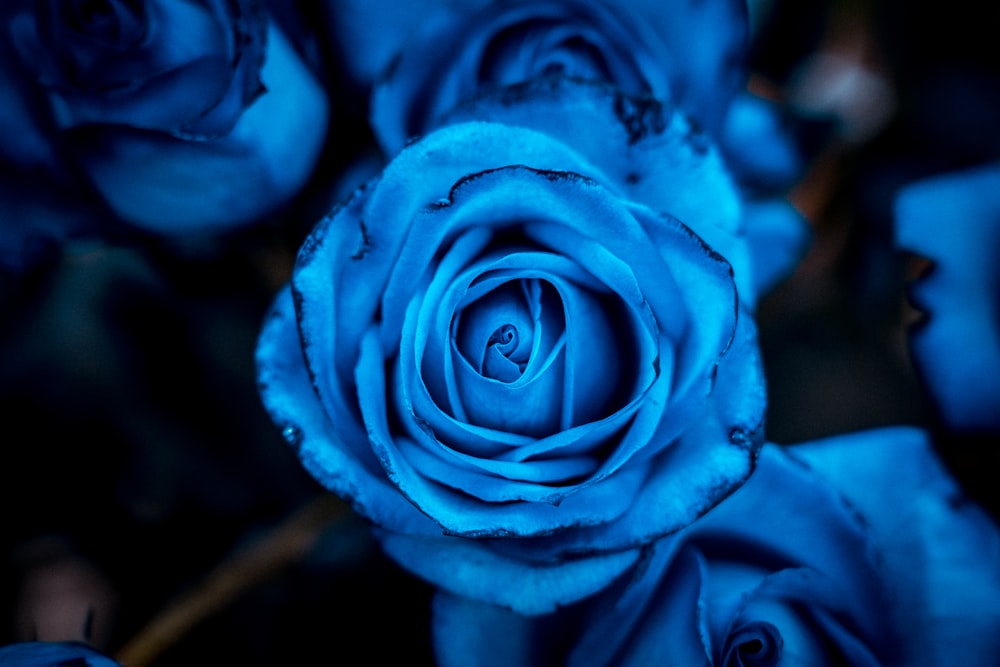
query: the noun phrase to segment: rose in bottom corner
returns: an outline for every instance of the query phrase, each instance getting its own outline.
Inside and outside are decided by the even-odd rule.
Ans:
[[[473,122],[448,126],[405,148],[374,183],[360,190],[318,226],[301,250],[290,287],[280,295],[259,339],[257,359],[263,401],[312,474],[374,523],[387,551],[404,566],[445,589],[532,613],[545,612],[603,588],[639,558],[644,544],[688,524],[742,484],[752,469],[762,424],[764,392],[754,324],[740,306],[730,267],[685,225],[670,216],[621,199],[587,175],[595,170],[571,149],[544,134],[500,124]]]
[[[70,642],[44,642],[39,641],[12,644],[0,647],[0,667],[121,667],[118,663],[82,643]]]
[[[791,447],[791,452],[766,444],[752,479],[689,527],[654,544],[632,573],[596,597],[546,617],[529,617],[443,592],[435,599],[434,636],[439,665],[482,667],[497,665],[711,665],[719,667],[812,666],[934,666],[989,664],[1000,647],[1000,530],[979,507],[965,498],[935,456],[925,433],[901,426],[851,434]]]

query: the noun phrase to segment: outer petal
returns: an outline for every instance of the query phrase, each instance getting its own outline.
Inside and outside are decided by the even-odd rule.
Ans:
[[[490,0],[414,0],[404,3],[398,3],[391,0],[332,0],[323,4],[326,13],[333,44],[338,45],[338,54],[348,74],[358,84],[368,88],[384,73],[398,55],[400,49],[432,14],[448,10],[471,11],[485,4]]]
[[[500,607],[441,591],[433,598],[432,627],[432,638],[435,644],[435,656],[440,667],[507,667],[514,665],[558,664],[559,656],[548,656],[544,648],[552,641],[552,633],[557,632],[559,627],[548,628],[544,622]],[[507,641],[501,643],[492,641],[493,635],[506,637]],[[483,650],[488,646],[491,650]]]
[[[686,665],[717,664],[730,633],[768,616],[788,633],[792,644],[817,640],[794,619],[783,619],[782,606],[809,625],[815,622],[832,633],[828,639],[841,642],[844,653],[867,656],[869,648],[889,660],[898,646],[884,613],[891,601],[880,581],[879,561],[863,520],[831,484],[774,445],[763,448],[757,471],[746,484],[696,522],[647,548],[637,566],[595,597],[550,616],[521,622],[499,611],[440,596],[435,607],[435,647],[442,664],[454,664],[458,656],[475,666],[495,654],[518,653],[528,659],[525,665],[560,664],[603,665],[668,663]],[[480,645],[473,651],[465,639],[439,634],[460,624]],[[725,578],[726,568],[751,575]],[[778,602],[779,608],[770,610],[764,601]],[[532,643],[528,646],[509,645],[517,641]],[[854,644],[859,637],[867,648]]]
[[[787,190],[802,176],[805,168],[805,159],[795,144],[791,135],[782,125],[778,104],[744,91],[729,107],[719,141],[728,164],[742,184],[752,191],[770,192]]]
[[[1000,164],[919,182],[903,189],[896,203],[896,245],[931,260],[935,265],[911,287],[911,298],[916,306],[926,311],[927,320],[911,332],[911,342],[916,363],[947,424],[957,430],[995,432],[1000,431],[1000,266],[996,259],[1000,246]]]
[[[750,308],[757,299],[739,193],[712,139],[675,105],[648,97],[628,96],[608,85],[557,78],[545,78],[481,95],[458,106],[441,120],[444,124],[479,119],[538,130],[572,146],[597,168],[583,172],[620,196],[673,215],[689,226],[733,266],[741,299]]]
[[[678,664],[702,664],[699,647],[718,661],[724,648],[730,651],[727,635],[765,622],[784,637],[783,662],[811,655],[820,664],[964,665],[983,664],[997,654],[1000,623],[1000,530],[982,511],[967,500],[936,459],[923,431],[901,427],[868,431],[795,446],[789,455],[776,446],[764,447],[757,473],[739,490],[690,527],[657,543],[640,565],[599,596],[548,617],[521,620],[502,612],[443,596],[435,603],[435,647],[442,664],[482,664],[476,656],[515,655],[526,665],[562,664],[568,651],[584,665],[621,664],[650,655],[688,656]],[[765,574],[758,585],[746,590],[740,580],[753,581],[755,569]],[[469,641],[451,635],[460,622]],[[699,581],[701,593],[693,596],[687,588]],[[700,631],[689,626],[693,618],[701,625]]]
[[[811,238],[811,227],[787,200],[787,190],[805,173],[804,159],[791,134],[782,124],[779,105],[745,92],[730,105],[719,141],[726,164],[733,174],[744,196],[743,227],[750,254],[755,293],[762,296],[789,275],[804,255]]]
[[[994,521],[962,493],[935,455],[926,434],[918,429],[899,427],[855,433],[797,446],[792,450],[837,487],[867,520],[873,539],[885,563],[886,578],[896,597],[892,609],[898,626],[908,631],[901,647],[906,657],[902,664],[941,665],[982,664],[1000,653],[1000,531]]]
[[[779,283],[789,277],[806,252],[812,240],[812,232],[808,222],[786,199],[775,197],[746,201],[743,208],[744,222],[754,285],[754,294],[764,296]]]
[[[551,613],[560,607],[575,602],[604,588],[639,560],[640,549],[591,554],[578,558],[567,558],[527,565],[523,560],[491,548],[487,542],[452,537],[432,538],[389,533],[381,531],[376,533],[387,553],[410,570],[446,591],[528,615]]]
[[[0,24],[4,29],[4,39],[0,40],[0,99],[3,103],[0,107],[0,127],[4,128],[4,140],[0,146],[0,156],[17,164],[34,166],[41,165],[53,170],[61,169],[61,163],[50,137],[52,131],[50,114],[44,92],[39,89],[33,75],[24,65],[15,50],[12,40],[6,34],[12,15],[20,9],[15,2],[8,2],[0,10]]]
[[[742,84],[745,74],[744,65],[748,35],[747,3],[742,0],[711,0],[696,2],[685,0],[610,0],[610,4],[631,12],[661,37],[673,56],[670,66],[675,101],[690,112],[709,133],[717,133],[729,103]]]
[[[297,327],[291,289],[286,288],[280,292],[265,322],[256,351],[259,390],[265,407],[288,441],[296,450],[304,465],[317,480],[327,488],[350,501],[358,512],[377,523],[409,527],[416,531],[433,529],[433,524],[408,503],[389,482],[371,452],[347,444],[355,440],[366,441],[366,437],[351,420],[332,418],[314,392],[313,385],[303,357],[303,343]]]

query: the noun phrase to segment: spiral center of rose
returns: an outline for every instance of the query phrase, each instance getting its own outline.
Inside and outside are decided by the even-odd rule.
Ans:
[[[518,347],[519,335],[516,326],[512,324],[504,324],[495,331],[488,340],[487,347],[494,347],[505,358],[517,366],[519,372],[523,373],[529,358],[527,351]]]
[[[509,281],[487,294],[466,310],[460,332],[460,349],[467,360],[483,377],[506,383],[516,382],[523,375],[534,356],[547,354],[557,342],[564,326],[558,295],[540,280]]]
[[[724,662],[726,667],[773,667],[779,663],[781,658],[783,641],[777,628],[772,624],[765,622],[756,622],[743,627],[736,631],[729,639],[729,645]]]
[[[539,438],[602,418],[629,400],[631,384],[622,382],[621,365],[631,359],[629,337],[620,335],[617,301],[612,295],[596,292],[567,276],[575,272],[564,259],[541,255],[521,258],[516,254],[504,261],[520,265],[485,271],[463,288],[463,297],[451,317],[446,348],[451,358],[438,365],[433,354],[423,357],[423,371],[429,392],[455,419],[480,426]],[[547,272],[529,265],[551,263]]]

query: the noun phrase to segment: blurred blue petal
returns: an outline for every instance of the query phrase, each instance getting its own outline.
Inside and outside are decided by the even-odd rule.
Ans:
[[[329,113],[327,96],[284,35],[269,22],[260,2],[211,0],[180,3],[157,1],[145,3],[109,3],[75,19],[76,6],[24,2],[8,12],[13,18],[3,24],[12,41],[0,48],[0,94],[19,137],[3,150],[15,166],[43,165],[59,178],[69,172],[97,191],[117,217],[144,230],[167,235],[213,233],[258,222],[290,202],[311,178],[325,140]]]
[[[294,197],[311,176],[325,138],[328,106],[324,93],[280,33],[271,28],[268,55],[261,76],[268,90],[243,110],[230,133],[206,140],[185,140],[166,134],[110,125],[88,126],[73,133],[76,160],[80,161],[94,185],[118,215],[135,226],[163,234],[210,233],[262,220]]]
[[[388,3],[369,0],[326,0],[322,3],[332,42],[337,50],[338,59],[352,81],[367,88],[387,70],[401,47],[431,14],[444,7],[485,4],[486,0],[413,0],[403,3]]]
[[[545,647],[554,642],[549,634],[556,629],[547,628],[538,619],[521,615],[504,608],[477,601],[473,599],[440,592],[433,599],[432,638],[436,644],[435,652],[439,667],[507,667],[514,665],[558,664],[559,657],[546,655]],[[508,641],[500,642],[492,641],[495,636],[504,636]]]
[[[68,642],[23,642],[0,647],[0,667],[121,667],[118,663],[83,644]]]
[[[883,563],[883,578],[895,595],[891,610],[896,624],[907,632],[900,647],[905,657],[902,664],[941,665],[978,665],[1000,653],[1000,531],[992,518],[966,496],[938,459],[926,434],[914,428],[898,427],[851,433],[793,447],[796,456],[805,460],[846,497],[864,519]]]
[[[832,487],[825,487],[819,477],[790,459],[776,445],[763,448],[757,469],[745,485],[687,529],[658,543],[648,567],[637,572],[635,579],[625,585],[621,597],[609,596],[610,608],[601,604],[589,613],[593,623],[574,650],[574,657],[582,665],[598,654],[608,658],[593,664],[642,664],[642,657],[652,650],[666,656],[679,649],[673,643],[698,641],[717,664],[737,636],[751,624],[766,623],[775,627],[784,646],[782,655],[793,664],[813,664],[804,657],[821,658],[817,664],[836,664],[837,651],[856,656],[842,664],[877,664],[861,658],[868,652],[887,658],[893,655],[894,639],[883,617],[885,600],[863,524]],[[684,629],[684,615],[696,617],[703,627],[696,634]],[[681,612],[663,614],[679,597],[689,599]],[[698,582],[698,595],[683,592],[684,581]],[[822,620],[828,617],[838,618],[834,624]],[[854,642],[868,646],[859,652]]]
[[[10,0],[0,10],[0,30],[5,35],[0,41],[0,127],[4,127],[3,140],[0,144],[0,160],[36,168],[41,166],[51,170],[57,170],[61,167],[52,140],[52,121],[44,92],[37,87],[32,74],[21,61],[11,41],[6,35],[11,17],[26,3]]]
[[[781,116],[782,110],[779,104],[744,91],[734,99],[727,112],[719,140],[727,164],[741,184],[751,191],[785,191],[803,175],[805,168],[805,159],[788,129],[783,126]]]
[[[66,182],[43,170],[18,169],[0,163],[0,270],[20,273],[54,260],[60,255],[62,245],[74,238],[85,236],[107,226],[111,215],[94,197],[76,184]]]
[[[721,124],[730,100],[742,83],[747,21],[745,5],[735,0],[715,0],[708,2],[582,2],[578,0],[493,3],[476,1],[425,3],[420,13],[395,13],[381,37],[372,38],[372,25],[386,25],[386,18],[370,14],[381,5],[336,4],[331,11],[340,36],[350,28],[367,39],[344,52],[350,71],[385,74],[376,84],[372,102],[372,123],[381,146],[389,155],[396,153],[406,140],[429,131],[450,108],[476,95],[551,74],[604,82],[629,95],[647,95],[676,104],[692,115],[701,126],[714,133]],[[353,45],[357,38],[344,36]]]
[[[743,214],[748,246],[750,250],[755,292],[760,295],[765,295],[779,283],[791,275],[813,241],[812,229],[804,217],[785,198],[776,197],[744,201]]]
[[[911,330],[910,339],[914,361],[946,424],[955,430],[971,432],[997,432],[1000,428],[1000,265],[996,262],[1000,247],[1000,164],[920,181],[902,189],[895,204],[897,246],[932,261],[932,267],[909,287],[912,304],[926,314],[926,319]]]
[[[80,10],[85,19],[75,18],[73,3],[50,7],[46,2],[33,3],[33,9],[17,13],[10,25],[12,39],[26,67],[34,72],[40,86],[47,90],[59,126],[66,128],[97,122],[188,135],[211,136],[229,133],[244,107],[261,92],[259,74],[266,43],[267,20],[261,5],[241,0],[228,4],[220,0],[204,0],[194,3],[178,3],[150,0],[137,6],[113,1],[103,6],[104,12]]]
[[[788,190],[805,174],[806,164],[805,157],[790,129],[785,126],[782,119],[783,110],[779,104],[745,91],[730,104],[719,140],[720,148],[726,163],[744,196],[744,225],[750,251],[756,294],[765,295],[779,282],[789,276],[805,253],[811,238],[811,230],[807,222],[794,208],[787,198]]]

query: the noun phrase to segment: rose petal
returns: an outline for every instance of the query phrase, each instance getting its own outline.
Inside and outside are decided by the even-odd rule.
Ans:
[[[120,40],[104,40],[90,33],[85,26],[73,25],[55,5],[66,6],[65,2],[39,3],[35,12],[20,15],[13,31],[14,42],[25,61],[31,63],[43,84],[64,89],[98,91],[132,86],[137,81],[158,76],[212,52],[232,54],[232,46],[226,14],[213,11],[215,4],[177,3],[163,5],[159,0],[144,4],[131,26],[119,24],[132,37]],[[177,35],[176,30],[186,26],[191,39],[164,39],[164,35]]]
[[[898,427],[871,430],[823,439],[794,447],[794,452],[838,488],[866,519],[885,562],[886,576],[897,598],[892,611],[900,628],[915,629],[901,646],[906,661],[929,665],[977,664],[985,656],[1000,652],[1000,637],[995,630],[1000,613],[1000,534],[992,518],[967,498],[936,456],[926,433],[914,428]]]
[[[639,559],[639,550],[601,554],[576,560],[567,559],[548,563],[537,563],[526,569],[524,564],[483,547],[479,542],[456,538],[423,538],[377,531],[377,535],[386,552],[420,576],[432,581],[441,581],[443,589],[460,596],[469,597],[531,615],[549,613],[606,586]]]
[[[791,187],[805,172],[804,157],[788,131],[782,124],[781,114],[784,108],[779,103],[744,91],[734,99],[727,112],[719,141],[727,164],[734,172],[738,181],[752,191],[783,191]]]
[[[546,619],[532,620],[536,627],[520,627],[519,634],[535,639],[535,652],[524,665],[580,662],[587,665],[624,664],[720,664],[726,653],[732,654],[749,633],[781,642],[784,658],[818,658],[822,664],[837,651],[857,661],[846,664],[885,664],[871,658],[894,656],[899,644],[884,613],[892,601],[881,582],[882,570],[864,521],[825,479],[774,445],[762,449],[758,469],[745,485],[694,523],[648,547],[638,565],[596,598],[560,613],[566,637],[538,634]],[[508,637],[488,631],[480,623],[497,615],[466,604],[464,622],[479,641],[478,654],[489,657],[494,643],[505,643]],[[451,644],[445,636],[436,637],[437,658],[448,665]],[[462,657],[473,653],[464,641],[455,644]],[[450,622],[446,616],[435,620],[436,631]],[[538,655],[547,655],[547,662],[536,662]],[[435,613],[451,613],[446,605]]]
[[[567,666],[576,667],[587,665],[617,665],[639,667],[652,664],[706,665],[710,647],[704,645],[700,615],[703,603],[701,591],[705,575],[704,564],[696,554],[686,551],[675,554],[666,576],[654,586],[629,586],[627,591],[607,613],[606,622],[593,625],[594,631],[580,637],[567,659]],[[668,560],[663,554],[656,554],[648,569],[659,574]]]
[[[600,468],[601,460],[595,454],[604,451],[620,434],[637,410],[638,401],[606,419],[535,440],[520,444],[506,433],[463,424],[441,430],[442,421],[427,420],[426,426],[409,411],[403,414],[413,415],[412,426],[407,433],[413,441],[400,441],[400,451],[421,449],[420,456],[434,455],[443,460],[444,465],[435,464],[420,470],[439,482],[490,502],[506,502],[514,500],[553,503],[564,502],[566,497],[580,489],[582,480],[595,481],[594,472]],[[603,505],[602,513],[606,516],[620,514],[633,491],[623,490],[607,491],[605,495],[616,493],[619,500]],[[536,454],[532,445],[537,444],[543,452],[553,454],[547,457]],[[532,485],[515,484],[516,480],[537,480]],[[484,455],[491,445],[499,451],[493,456]],[[634,483],[635,479],[630,476],[623,484]],[[418,464],[407,452],[406,457]],[[445,445],[442,441],[452,442],[452,446]]]
[[[274,421],[280,425],[287,440],[294,447],[307,470],[326,488],[349,499],[354,509],[375,522],[407,527],[415,531],[425,530],[424,523],[432,524],[409,504],[390,483],[366,443],[366,437],[353,420],[343,419],[332,421],[326,411],[315,409],[316,396],[303,357],[302,344],[297,327],[291,289],[283,289],[277,297],[262,330],[256,354],[259,390],[265,407]]]
[[[768,199],[751,199],[744,202],[743,214],[747,245],[749,249],[754,283],[754,293],[761,295],[767,294],[783,280],[790,276],[808,249],[813,239],[811,227],[799,211],[787,200],[775,197]]]
[[[432,637],[434,641],[436,662],[441,667],[508,667],[512,665],[557,664],[560,656],[539,655],[540,647],[559,635],[559,621],[547,624],[543,620],[523,615],[506,608],[488,604],[439,590],[434,596],[432,610]],[[508,641],[502,643],[490,641],[494,635],[507,637]],[[482,647],[489,644],[494,650],[484,653]]]
[[[995,256],[1000,246],[1000,165],[994,165],[926,180],[907,187],[899,195],[895,207],[897,245],[933,261],[934,267],[911,286],[910,294],[914,305],[927,313],[926,321],[911,331],[910,340],[917,365],[947,424],[957,430],[996,432],[1000,429],[1000,271]]]
[[[496,430],[539,437],[560,431],[563,389],[562,384],[565,373],[565,344],[553,346],[549,355],[539,359],[532,375],[521,375],[514,369],[516,380],[509,382],[485,377],[476,372],[467,364],[459,364],[457,369],[458,391],[462,396],[466,415],[471,423]],[[526,406],[538,406],[537,411]]]
[[[621,502],[603,502],[599,494],[564,508],[544,504],[519,502],[503,504],[483,503],[474,497],[451,489],[434,481],[442,473],[415,469],[414,462],[425,463],[432,459],[420,458],[414,461],[403,456],[403,451],[409,451],[410,446],[405,435],[391,433],[387,414],[385,377],[375,369],[384,368],[385,354],[375,332],[369,332],[363,339],[356,374],[357,381],[365,383],[366,391],[361,392],[358,398],[370,445],[391,481],[403,495],[440,525],[448,533],[469,537],[500,536],[530,536],[544,534],[567,525],[584,525],[601,523],[622,509]],[[392,524],[382,524],[394,530],[400,529]],[[548,487],[540,487],[536,493],[545,491]]]
[[[492,4],[477,1],[454,3],[397,19],[408,23],[402,49],[373,95],[372,123],[387,154],[395,154],[408,137],[438,126],[436,118],[461,102],[500,83],[517,83],[513,70],[500,79],[482,80],[482,71],[490,71],[495,60],[529,61],[519,72],[522,80],[544,73],[547,65],[563,63],[560,56],[537,49],[546,40],[532,31],[540,23],[560,34],[551,41],[564,45],[566,30],[577,31],[579,41],[588,46],[582,55],[571,56],[570,73],[604,74],[609,84],[629,94],[651,93],[661,100],[671,96],[698,119],[699,124],[714,132],[720,125],[731,97],[742,83],[747,27],[746,6],[734,0],[699,2],[582,3],[563,1]],[[365,59],[372,49],[361,45],[346,56],[349,62]],[[357,8],[350,6],[342,20],[344,25],[357,25]],[[380,60],[388,67],[390,50],[375,40],[371,42],[382,49]],[[518,36],[524,42],[516,49]]]
[[[792,664],[825,666],[850,665],[860,667],[878,667],[884,664],[873,649],[880,646],[868,646],[864,638],[871,635],[875,627],[885,622],[878,615],[882,605],[858,606],[854,604],[857,593],[835,580],[808,567],[791,566],[764,577],[760,583],[747,593],[739,610],[732,618],[719,655],[733,655],[736,641],[743,639],[747,630],[762,637],[772,649],[769,656],[746,656],[746,662],[722,663],[748,666],[780,664],[778,658]],[[770,661],[753,662],[766,657],[770,657]]]
[[[380,144],[388,156],[397,153],[407,140],[439,125],[439,118],[456,105],[482,92],[535,78],[547,72],[553,44],[545,33],[555,30],[555,45],[572,35],[580,44],[592,64],[596,53],[600,62],[599,73],[609,76],[611,84],[633,94],[651,94],[664,99],[671,89],[670,74],[661,64],[670,57],[657,36],[640,19],[598,3],[563,0],[556,2],[514,2],[487,4],[475,11],[440,13],[418,27],[389,73],[373,90],[371,123]],[[579,71],[594,71],[587,63]]]
[[[215,232],[260,221],[297,195],[314,169],[322,147],[329,110],[326,97],[284,37],[272,29],[268,60],[261,74],[270,91],[244,110],[229,135],[209,141],[178,140],[174,136],[114,126],[87,126],[69,135],[76,156],[89,179],[119,216],[138,227],[161,233]]]
[[[756,301],[757,268],[751,261],[747,235],[741,215],[740,195],[713,141],[672,104],[650,98],[632,98],[609,86],[559,79],[530,82],[472,99],[451,111],[444,121],[454,123],[466,120],[485,120],[534,129],[572,145],[592,166],[574,170],[597,181],[619,196],[668,213],[685,222],[733,266],[741,299],[750,308]]]

